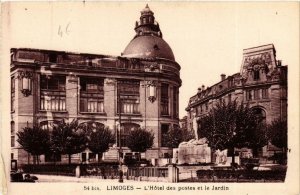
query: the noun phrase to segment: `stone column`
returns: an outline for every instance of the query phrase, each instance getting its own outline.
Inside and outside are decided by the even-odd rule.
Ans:
[[[159,146],[159,132],[158,117],[159,119],[158,108],[159,104],[158,103],[158,86],[157,81],[153,80],[144,80],[146,81],[141,81],[140,94],[140,111],[142,115],[143,119],[142,125],[141,126],[145,128],[145,129],[149,131],[150,131],[151,129],[154,134],[154,142],[153,147],[156,148]],[[150,91],[150,87],[150,86],[154,87],[151,90],[153,90],[154,91]]]
[[[72,75],[67,76],[66,79],[66,109],[68,112],[69,116],[69,120],[72,121],[74,117],[75,118],[76,118],[78,114],[78,93],[79,95],[78,88],[78,78],[80,77],[75,77],[77,76],[70,74]]]
[[[80,176],[80,166],[79,165],[77,166],[76,167],[75,173],[77,178],[81,177]]]
[[[177,167],[175,166],[177,165],[169,165],[168,168],[168,182],[175,183],[179,182],[179,171]]]
[[[86,152],[86,162],[89,163],[89,152]]]
[[[116,88],[116,80],[111,78],[105,78],[104,83],[104,110],[107,116],[107,124],[105,125],[109,126],[110,129],[114,129],[115,125],[115,121],[114,118],[116,115],[117,93]]]

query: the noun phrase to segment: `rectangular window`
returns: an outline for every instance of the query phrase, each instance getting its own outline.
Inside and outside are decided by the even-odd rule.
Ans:
[[[58,111],[65,111],[66,109],[66,100],[65,93],[51,94],[53,95],[43,92],[41,94],[40,102],[40,106],[41,110]]]
[[[87,157],[86,153],[81,153],[81,158],[82,162],[86,162],[87,158]]]
[[[269,97],[268,88],[263,88],[262,91],[262,98],[264,99],[268,99]]]
[[[65,111],[66,109],[66,81],[65,76],[61,76],[57,75],[53,76],[41,75],[40,80],[40,89],[41,87],[40,95],[40,110],[59,111]]]
[[[57,54],[53,53],[50,53],[49,56],[49,62],[53,63],[57,63]]]
[[[167,84],[161,84],[161,115],[169,115],[169,85]]]
[[[252,93],[251,95],[252,91],[251,90],[247,90],[246,93],[246,99],[247,101],[252,100]]]
[[[11,123],[11,147],[15,147],[15,123],[13,120]]]
[[[259,89],[255,89],[254,92],[254,98],[255,100],[259,99],[259,92],[260,90]]]
[[[13,76],[11,79],[11,111],[14,111],[15,109],[15,80]]]
[[[125,99],[125,98],[121,100],[121,113],[130,114],[138,114],[139,112],[139,101],[137,100]]]
[[[228,81],[228,86],[229,88],[233,86],[234,86],[233,78],[231,76]]]
[[[253,77],[255,81],[259,80],[260,79],[260,75],[259,70],[254,70],[254,74]]]
[[[41,75],[41,79],[40,80],[41,90],[46,90],[61,91],[65,91],[66,81],[66,80],[65,76],[55,75]]]
[[[223,99],[221,98],[219,98],[219,104],[221,105],[223,101]]]
[[[178,118],[179,115],[178,110],[178,89],[177,87],[173,87],[173,116],[174,118]]]
[[[119,100],[117,110],[118,108],[118,113],[121,109],[121,113],[128,114],[138,114],[140,113],[139,109],[140,101],[140,83],[139,81],[131,80],[119,80],[118,83],[118,90]],[[118,107],[121,106],[121,108]]]
[[[80,79],[80,112],[100,113],[104,113],[104,92],[103,87],[104,83],[103,79],[94,78],[82,77]]]
[[[11,138],[11,147],[15,147],[15,136],[12,135]]]
[[[197,106],[196,109],[196,116],[200,115],[201,111],[201,107],[199,106]]]
[[[118,88],[120,89],[118,89],[120,93],[120,95],[139,95],[140,93],[140,82],[136,80],[119,80],[118,83]]]
[[[162,147],[166,147],[167,145],[166,135],[169,129],[169,125],[167,124],[162,124],[161,127],[161,140],[162,138],[161,145]]]

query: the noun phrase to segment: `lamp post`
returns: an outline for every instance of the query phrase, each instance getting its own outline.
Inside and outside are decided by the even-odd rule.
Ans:
[[[118,133],[118,139],[117,137],[119,144],[119,182],[121,183],[123,182],[123,178],[122,163],[121,156],[122,152],[121,139],[121,103],[120,94],[119,83],[117,80],[117,103],[118,107],[119,121],[119,125],[117,129]]]
[[[147,85],[149,89],[149,94],[148,99],[152,104],[156,99],[156,85],[155,81],[148,81]]]

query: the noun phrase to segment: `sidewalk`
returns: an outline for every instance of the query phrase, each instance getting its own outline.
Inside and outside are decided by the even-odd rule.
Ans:
[[[80,177],[80,178],[73,176],[75,177],[70,176],[54,175],[46,175],[34,174],[30,174],[30,175],[34,176],[33,175],[38,177],[37,183],[48,182],[64,182],[83,183],[105,183],[109,184],[116,183],[120,184],[119,179],[104,179],[97,177],[93,176],[87,177]],[[123,177],[123,183],[129,184],[131,183],[135,183],[148,182],[146,181],[128,180]],[[150,182],[152,181],[147,181]]]
[[[69,176],[51,175],[46,175],[34,174],[30,174],[38,177],[38,178],[37,182],[67,182],[88,183],[92,183],[97,182],[97,183],[101,182],[106,183],[119,183],[118,180],[119,179],[103,179],[95,177],[80,177],[80,178]],[[123,183],[136,183],[137,181],[123,179]]]

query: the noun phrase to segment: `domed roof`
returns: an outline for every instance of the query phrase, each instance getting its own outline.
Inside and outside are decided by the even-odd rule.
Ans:
[[[121,56],[129,57],[144,58],[162,58],[170,60],[175,61],[175,58],[171,48],[162,38],[162,33],[160,30],[159,24],[155,21],[154,13],[152,12],[147,4],[145,8],[141,12],[140,21],[137,21],[134,29],[136,32],[135,36],[127,46]]]
[[[160,58],[164,58],[170,60],[175,61],[175,58],[171,48],[170,47],[167,42],[166,42],[161,38],[157,36],[151,35],[145,35],[141,36],[136,37],[128,44],[123,53],[122,56],[128,57],[145,58],[156,58],[154,57]]]

